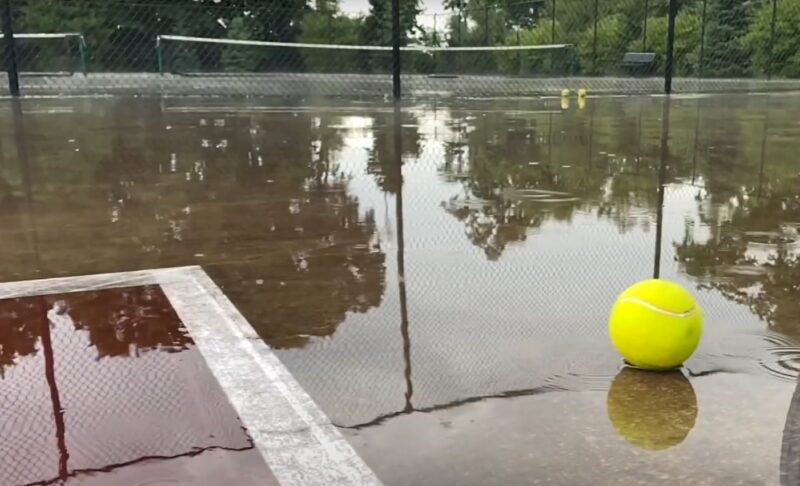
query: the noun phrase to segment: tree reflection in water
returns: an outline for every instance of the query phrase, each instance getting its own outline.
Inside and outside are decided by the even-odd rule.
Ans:
[[[28,164],[36,166],[31,207],[9,208],[0,218],[13,235],[34,235],[41,246],[36,250],[44,276],[58,276],[201,264],[272,347],[304,346],[311,336],[330,336],[349,312],[363,312],[380,304],[384,289],[384,255],[372,212],[361,208],[358,200],[347,191],[350,175],[338,166],[343,130],[333,127],[339,119],[331,114],[319,116],[307,111],[262,113],[165,111],[157,102],[117,100],[106,111],[81,113],[79,123],[75,117],[48,120],[47,131],[37,131],[38,117],[25,115],[30,132],[47,133]],[[17,280],[37,276],[19,262],[3,260],[3,278]],[[2,256],[11,256],[32,250],[25,238],[11,239]],[[85,257],[75,258],[76,248],[92,248]],[[63,140],[74,139],[78,123],[81,138],[65,146]]]

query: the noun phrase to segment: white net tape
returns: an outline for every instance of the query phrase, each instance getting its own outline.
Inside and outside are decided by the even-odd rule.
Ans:
[[[247,46],[252,47],[280,47],[324,49],[357,50],[362,51],[392,51],[392,47],[386,46],[327,44],[285,42],[210,38],[175,35],[161,35],[156,38],[158,46],[165,41],[176,41],[197,43]],[[452,47],[422,46],[401,46],[400,50],[404,52],[467,52],[484,51],[555,50],[573,47],[573,44],[551,44],[547,45],[517,45],[495,46],[464,46]]]

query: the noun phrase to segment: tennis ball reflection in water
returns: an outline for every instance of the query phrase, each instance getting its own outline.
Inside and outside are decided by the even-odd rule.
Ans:
[[[662,372],[652,372],[625,367],[613,380],[607,396],[607,406],[609,419],[619,434],[629,442],[641,448],[654,451],[667,449],[683,442],[695,424],[698,411],[696,397],[691,383],[680,371]]]

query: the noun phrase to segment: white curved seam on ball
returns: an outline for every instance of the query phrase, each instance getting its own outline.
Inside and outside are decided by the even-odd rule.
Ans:
[[[626,297],[619,302],[629,302],[638,304],[644,306],[653,311],[656,312],[673,317],[688,317],[694,314],[697,311],[694,307],[689,310],[685,312],[674,312],[667,310],[663,309],[643,300],[633,297]]]

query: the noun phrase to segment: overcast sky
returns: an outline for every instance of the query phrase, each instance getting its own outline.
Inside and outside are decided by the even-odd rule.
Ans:
[[[366,12],[368,9],[368,0],[340,0],[340,6],[343,12]],[[423,13],[440,13],[444,11],[442,0],[420,0],[420,4],[423,9]],[[404,2],[408,0],[400,0]]]

